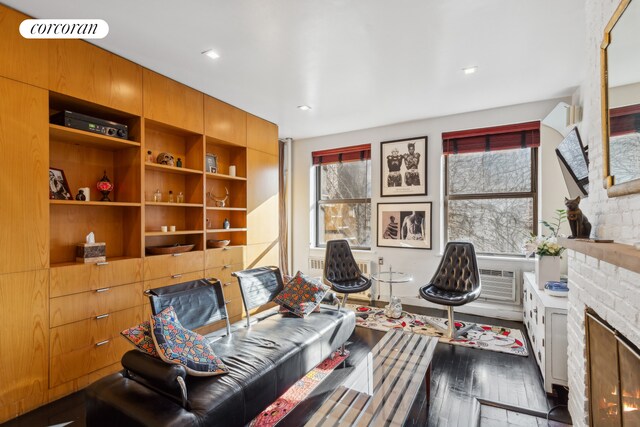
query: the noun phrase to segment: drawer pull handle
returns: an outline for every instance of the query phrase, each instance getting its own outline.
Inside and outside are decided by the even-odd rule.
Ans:
[[[94,345],[97,347],[107,344],[110,340],[105,340],[100,342],[99,342]]]
[[[181,278],[182,276],[182,274],[175,274],[171,276],[172,279]]]
[[[223,268],[226,269],[231,268],[231,265],[224,265]]]
[[[175,253],[171,255],[174,257],[182,256],[184,254],[180,253]]]
[[[109,262],[105,261],[101,262],[97,262],[96,265],[97,266],[104,266],[109,264]]]
[[[224,301],[225,305],[228,305],[230,302],[230,300],[226,300]]]
[[[224,285],[223,286],[227,287],[225,286],[229,286],[233,283],[231,282],[226,282],[222,284]]]
[[[107,314],[98,315],[95,319],[97,320],[106,318],[110,316],[110,315],[108,312]]]
[[[225,251],[229,250],[229,248],[225,247],[223,247],[222,250]]]
[[[110,288],[99,288],[101,289],[97,289],[96,292],[96,293],[100,293],[105,292],[110,290]]]

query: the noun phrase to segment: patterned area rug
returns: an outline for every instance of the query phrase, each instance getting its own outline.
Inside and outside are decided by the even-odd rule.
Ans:
[[[269,427],[275,425],[287,415],[316,388],[317,388],[336,367],[346,359],[346,356],[341,356],[336,352],[334,355],[334,359],[328,358],[322,362],[305,376],[292,386],[281,396],[261,413],[253,419],[249,425],[251,427]]]
[[[453,340],[446,337],[431,324],[447,329],[449,320],[441,318],[414,314],[404,311],[399,319],[388,318],[384,313],[384,309],[380,308],[348,304],[345,306],[356,312],[356,322],[358,326],[384,331],[394,328],[400,328],[412,332],[420,334],[439,337],[439,341],[443,343],[494,351],[523,356],[527,356],[528,352],[525,341],[521,331],[504,327],[473,323],[456,320],[455,325],[457,330],[469,326],[468,330]]]

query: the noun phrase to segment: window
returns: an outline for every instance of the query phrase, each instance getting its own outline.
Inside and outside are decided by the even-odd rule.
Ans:
[[[347,239],[353,249],[369,249],[371,245],[370,219],[371,215],[371,191],[370,144],[317,152],[312,153],[316,177],[316,227],[316,246],[324,246],[328,240],[339,239]]]
[[[532,233],[536,232],[537,216],[537,148],[539,144],[539,121],[508,126],[447,133],[443,134],[443,151],[445,155],[446,181],[446,195],[447,241],[465,240],[473,242],[477,252],[485,254],[520,255],[522,242]]]

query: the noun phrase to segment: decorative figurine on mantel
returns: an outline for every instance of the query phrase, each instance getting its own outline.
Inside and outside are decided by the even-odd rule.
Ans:
[[[102,192],[103,197],[100,201],[112,202],[108,197],[111,191],[113,191],[114,185],[107,176],[105,169],[103,176],[99,182],[98,180],[97,187],[98,191]]]
[[[571,231],[571,235],[569,239],[581,238],[588,239],[590,236],[592,226],[579,207],[579,204],[581,199],[579,195],[576,199],[569,199],[565,197],[565,204],[567,208],[567,219],[569,223]]]
[[[76,251],[76,262],[89,263],[97,263],[106,262],[106,242],[95,242],[95,237],[93,232],[90,232],[86,237],[86,242],[77,244]]]

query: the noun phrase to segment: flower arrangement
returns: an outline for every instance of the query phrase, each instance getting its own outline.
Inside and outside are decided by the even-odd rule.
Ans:
[[[557,238],[559,234],[559,230],[562,223],[565,222],[567,217],[566,210],[558,209],[554,218],[553,222],[541,221],[544,226],[551,231],[551,234],[547,236],[543,235],[539,236],[532,234],[530,238],[525,241],[523,245],[523,250],[526,256],[528,257],[534,254],[541,256],[561,256],[565,249],[565,248],[557,243]]]

